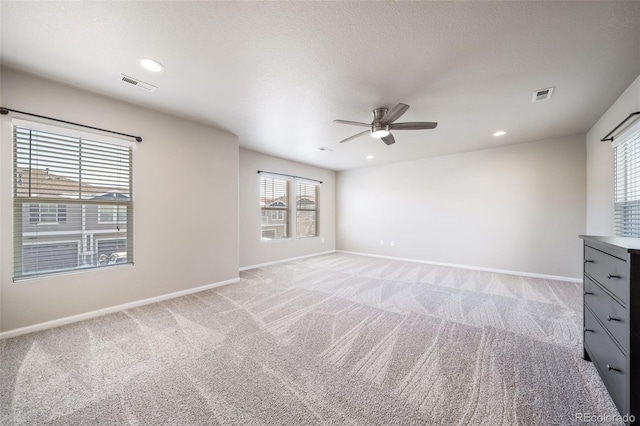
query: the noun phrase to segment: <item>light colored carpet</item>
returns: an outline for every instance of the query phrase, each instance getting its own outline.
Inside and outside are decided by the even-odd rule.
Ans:
[[[618,414],[591,363],[582,360],[582,331],[581,284],[576,284],[336,253],[243,272],[240,283],[0,342],[0,424],[37,424],[172,424],[298,425],[303,424],[396,425],[415,424],[560,425],[575,424],[575,413]]]

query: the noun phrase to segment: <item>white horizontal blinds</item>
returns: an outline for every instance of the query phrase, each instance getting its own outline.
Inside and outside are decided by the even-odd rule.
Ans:
[[[14,154],[14,278],[18,279],[80,269],[84,269],[133,262],[132,150],[130,146],[99,142],[83,137],[67,135],[64,128],[55,133],[30,128],[23,123],[13,126]]]
[[[630,237],[640,237],[640,128],[636,126],[635,130],[620,143],[615,146],[614,149],[615,211],[615,232],[617,236]]]
[[[318,197],[319,185],[297,181],[296,209],[296,233],[298,238],[313,237],[318,235]]]
[[[277,178],[269,176],[260,176],[260,183],[261,226],[261,237],[263,241],[267,241],[286,238],[289,238],[289,181],[285,179]]]

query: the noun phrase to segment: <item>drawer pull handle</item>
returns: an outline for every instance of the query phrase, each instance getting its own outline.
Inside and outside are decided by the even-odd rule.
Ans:
[[[614,275],[609,273],[608,275],[608,279],[615,278],[620,278],[620,276],[618,275]]]
[[[592,295],[595,293],[586,291],[585,290],[584,295]]]
[[[620,372],[621,370],[610,366],[609,364],[606,364],[607,369],[610,371],[616,371]]]
[[[611,316],[607,316],[607,321],[622,321],[618,318],[612,317]]]
[[[592,260],[585,259],[584,261],[585,265],[587,263],[594,263],[594,261]]]
[[[594,330],[586,328],[584,328],[584,332],[593,332]]]

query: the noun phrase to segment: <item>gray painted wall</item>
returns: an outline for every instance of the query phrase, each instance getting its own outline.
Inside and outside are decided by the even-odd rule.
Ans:
[[[337,176],[337,247],[341,250],[471,266],[576,278],[581,276],[581,241],[577,236],[585,231],[585,136],[575,136],[512,146],[341,172]]]
[[[333,171],[278,158],[243,149],[240,149],[239,196],[240,207],[239,229],[240,237],[240,267],[244,267],[327,251],[335,249],[335,172]],[[258,170],[262,170],[321,180],[319,204],[319,237],[298,239],[293,235],[290,239],[267,242],[261,242],[261,213],[259,201],[260,191]]]
[[[140,134],[144,139],[134,153],[135,266],[12,282],[12,164],[11,115],[0,118],[0,280],[1,331],[5,331],[51,320],[232,279],[238,277],[238,139],[233,134],[31,76],[6,68],[2,70],[0,86],[2,106],[129,133]],[[154,95],[141,92],[141,97]]]
[[[640,75],[623,93],[591,129],[586,135],[587,147],[587,233],[591,235],[613,235],[614,231],[614,167],[613,150],[610,142],[599,142],[602,138],[632,112],[640,111]]]
[[[337,249],[464,265],[574,277],[581,275],[579,233],[607,235],[613,233],[613,163],[611,146],[598,140],[627,114],[640,108],[640,76],[589,131],[585,137],[571,137],[337,173],[238,148],[237,138],[232,134],[4,68],[0,71],[0,101],[2,105],[127,132],[140,133],[145,139],[135,152],[135,266],[12,283],[11,226],[11,153],[10,116],[2,116],[0,124],[0,330],[4,331],[67,316],[235,278],[238,266],[247,266]],[[323,179],[320,201],[320,238],[264,243],[260,240],[258,168]]]

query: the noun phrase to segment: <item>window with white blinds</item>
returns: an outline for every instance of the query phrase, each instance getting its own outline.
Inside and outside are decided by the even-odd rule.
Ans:
[[[614,206],[615,214],[615,232],[617,236],[628,237],[640,237],[640,125],[636,125],[625,134],[614,147],[614,162],[615,200]]]
[[[289,180],[267,176],[260,176],[260,194],[261,218],[261,235],[262,241],[268,241],[289,238]]]
[[[318,199],[319,185],[297,181],[296,202],[296,232],[297,238],[315,237],[318,236]]]
[[[14,279],[20,279],[114,265],[133,263],[133,214],[132,147],[125,142],[121,144],[103,142],[99,136],[84,135],[79,136],[78,132],[60,128],[45,127],[36,123],[21,122],[13,125],[14,159],[13,165],[14,265]]]

